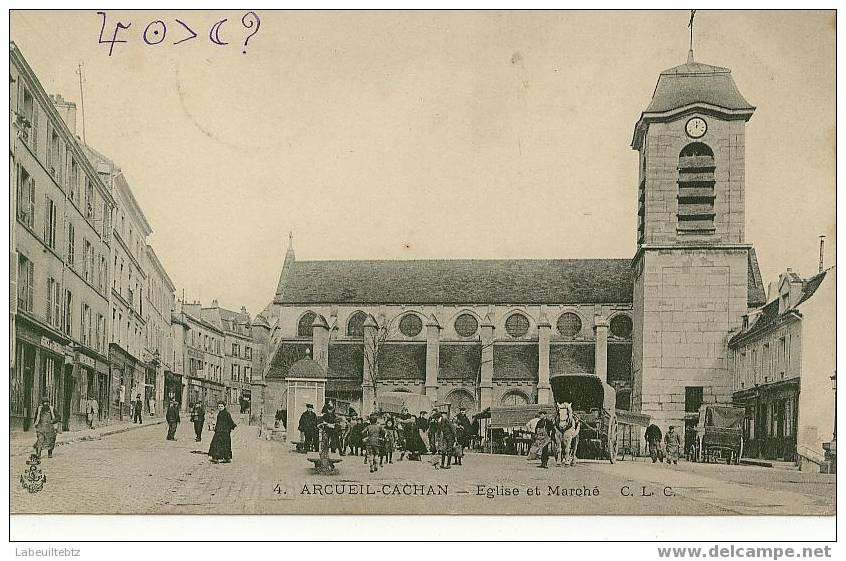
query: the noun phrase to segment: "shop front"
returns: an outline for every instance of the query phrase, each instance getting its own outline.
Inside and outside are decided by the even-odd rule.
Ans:
[[[796,446],[799,386],[798,380],[788,380],[781,382],[759,386],[735,393],[733,397],[734,404],[746,410],[744,425],[744,456],[748,457],[786,461],[796,461]]]
[[[69,340],[51,329],[45,327],[21,314],[16,325],[16,339],[15,362],[10,381],[10,429],[15,430],[31,430],[34,414],[43,396],[47,396],[51,404],[63,420],[69,416],[70,404],[65,400],[67,383],[66,371],[71,371],[69,388],[73,389],[73,359]]]
[[[164,377],[164,397],[165,403],[169,403],[171,401],[175,401],[180,404],[180,410],[182,409],[183,389],[183,377],[168,370],[165,370]]]

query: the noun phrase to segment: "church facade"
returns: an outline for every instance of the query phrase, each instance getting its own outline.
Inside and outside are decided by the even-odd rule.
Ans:
[[[732,383],[728,361],[728,339],[750,309],[763,305],[765,297],[754,249],[744,240],[744,127],[755,109],[741,96],[728,69],[693,62],[692,52],[687,63],[661,73],[652,100],[635,125],[632,147],[640,153],[637,247],[633,259],[299,261],[289,246],[273,300],[253,322],[253,332],[260,349],[256,358],[253,397],[268,416],[281,407],[283,396],[263,391],[269,382],[283,385],[294,362],[311,357],[326,374],[325,396],[364,413],[372,407],[374,392],[409,391],[428,395],[434,401],[477,411],[493,405],[552,402],[550,376],[563,373],[594,373],[617,389],[617,407],[647,413],[661,425],[682,421],[695,403],[731,401]]]

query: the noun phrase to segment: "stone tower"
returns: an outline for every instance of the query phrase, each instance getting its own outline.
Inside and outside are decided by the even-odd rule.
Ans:
[[[687,63],[661,72],[650,103],[636,124],[631,147],[639,152],[639,188],[637,252],[633,260],[634,275],[633,316],[633,409],[650,415],[664,430],[671,420],[683,425],[685,400],[711,402],[729,402],[732,388],[727,359],[727,339],[730,331],[738,327],[748,309],[748,274],[754,258],[744,240],[744,214],[745,126],[755,110],[741,95],[728,69],[695,62],[691,50]]]

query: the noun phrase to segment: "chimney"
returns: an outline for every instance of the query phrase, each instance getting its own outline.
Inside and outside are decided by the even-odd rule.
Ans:
[[[768,303],[774,300],[778,297],[777,291],[777,287],[776,282],[771,282],[768,284],[767,295],[767,299],[766,297]]]
[[[246,315],[247,313],[247,311],[244,305],[243,307],[242,305],[241,309],[241,313]]]
[[[825,235],[819,235],[820,242],[819,257],[819,273],[823,272],[824,268],[824,247]]]
[[[211,305],[212,308],[218,308],[219,306],[218,300],[217,299],[213,299]]]
[[[64,100],[60,94],[56,94],[55,96],[50,96],[52,102],[60,115],[70,130],[72,134],[76,135],[76,111],[77,113],[76,103]]]

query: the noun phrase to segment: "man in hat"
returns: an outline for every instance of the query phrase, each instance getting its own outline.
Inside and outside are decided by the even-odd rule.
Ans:
[[[459,441],[457,443],[460,449],[461,457],[465,448],[469,447],[471,438],[472,424],[467,416],[465,407],[460,407],[459,412],[455,419],[455,423],[459,429],[457,436]],[[460,458],[459,460],[459,466],[460,464]]]
[[[535,426],[534,439],[527,458],[529,460],[536,460],[540,455],[541,463],[538,467],[546,469],[549,457],[549,451],[553,441],[552,438],[554,431],[554,423],[550,418],[548,420],[545,409],[538,412],[538,420]]]
[[[299,419],[298,428],[301,434],[301,443],[302,441],[306,452],[313,450],[319,451],[318,434],[318,419],[312,404],[308,403],[305,410]]]
[[[681,453],[682,445],[680,433],[674,429],[676,427],[671,425],[664,437],[664,447],[666,455],[666,460],[667,464],[678,464],[678,459]]]
[[[662,440],[662,433],[659,427],[652,422],[647,428],[645,432],[645,438],[647,442],[649,453],[654,464],[657,461],[664,462],[664,456],[661,444]]]
[[[141,424],[143,422],[142,417],[143,402],[142,402],[140,394],[137,394],[135,399],[133,403],[133,423],[137,423]]]
[[[420,415],[418,417],[416,421],[416,426],[418,430],[419,436],[422,443],[422,449],[421,454],[427,454],[426,443],[429,439],[428,434],[429,424],[429,420],[427,417],[427,411],[420,411]]]
[[[48,452],[48,458],[52,457],[54,447],[55,447],[59,418],[55,410],[49,403],[49,398],[45,395],[42,399],[41,405],[37,408],[34,420],[37,438],[36,442],[34,446],[35,453],[40,459],[42,450],[46,448]]]
[[[171,401],[166,412],[166,421],[168,425],[168,428],[166,440],[176,441],[175,434],[180,421],[179,408],[179,404],[175,401]]]

